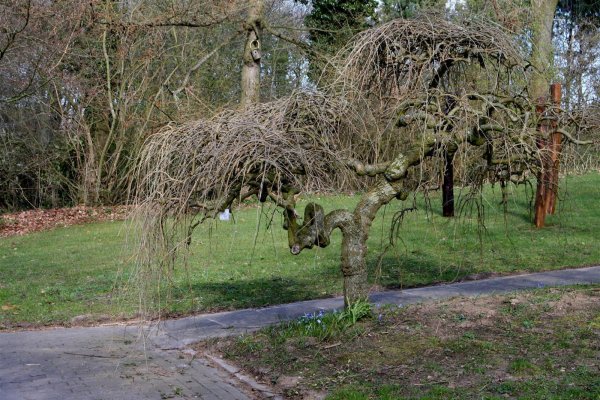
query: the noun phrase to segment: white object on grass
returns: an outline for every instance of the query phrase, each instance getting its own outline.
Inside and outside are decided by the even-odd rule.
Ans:
[[[224,212],[219,213],[219,219],[222,221],[229,221],[231,215],[229,209],[225,209]]]

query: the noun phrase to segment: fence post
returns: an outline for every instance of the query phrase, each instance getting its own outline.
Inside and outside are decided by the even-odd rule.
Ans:
[[[556,200],[558,189],[558,183],[560,162],[560,158],[562,143],[562,136],[556,132],[558,125],[557,116],[557,112],[560,107],[561,97],[561,86],[558,82],[550,86],[550,99],[552,106],[552,112],[548,112],[547,108],[548,102],[546,97],[540,97],[537,102],[536,113],[540,121],[538,128],[540,134],[536,142],[538,148],[540,152],[540,171],[537,178],[537,188],[536,193],[534,223],[538,229],[545,225],[545,218],[546,214],[554,214],[556,207]]]

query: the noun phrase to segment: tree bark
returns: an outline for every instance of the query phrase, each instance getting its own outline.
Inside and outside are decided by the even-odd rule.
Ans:
[[[264,10],[264,4],[263,0],[249,0],[249,13],[245,24],[245,28],[247,32],[243,56],[243,62],[241,80],[241,107],[246,108],[251,106],[260,102],[261,45],[262,21]]]
[[[341,269],[344,281],[344,302],[346,307],[354,303],[359,300],[365,300],[368,295],[368,274],[366,262],[368,232],[364,232],[356,221],[354,221],[341,229],[343,235],[341,253]]]
[[[533,68],[531,80],[529,87],[530,96],[534,99],[547,98],[549,83],[552,77],[553,57],[552,32],[553,22],[558,0],[531,0],[532,14],[532,50],[531,61]]]
[[[566,61],[566,70],[564,74],[565,78],[564,84],[565,88],[565,109],[570,111],[571,107],[572,86],[574,78],[573,79],[574,59],[574,53],[573,49],[574,45],[574,25],[572,17],[568,17],[566,23],[568,26],[567,42]]]
[[[349,306],[357,301],[366,299],[368,295],[368,274],[366,262],[367,244],[370,228],[377,213],[380,208],[395,198],[407,198],[408,190],[404,185],[404,180],[410,167],[418,165],[424,157],[431,155],[436,144],[434,137],[425,137],[422,142],[406,153],[398,155],[387,167],[375,185],[362,196],[354,211],[336,210],[331,212],[322,218],[322,207],[311,203],[306,207],[302,224],[297,223],[297,214],[293,207],[293,193],[287,197],[285,227],[288,231],[288,238],[290,250],[295,256],[305,248],[312,248],[315,244],[324,247],[329,243],[329,237],[333,229],[340,228],[343,236],[341,250],[341,269],[344,281],[344,298],[345,306]]]

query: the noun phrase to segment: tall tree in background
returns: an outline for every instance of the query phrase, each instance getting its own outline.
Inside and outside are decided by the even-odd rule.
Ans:
[[[247,19],[244,24],[246,32],[246,40],[242,57],[243,61],[241,80],[241,107],[244,108],[254,105],[260,102],[260,88],[261,60],[262,54],[261,50],[262,30],[264,11],[264,4],[263,0],[250,0],[248,3],[249,10]]]
[[[433,9],[444,10],[446,6],[446,0],[382,0],[380,3],[379,13],[378,11],[380,21],[385,22],[398,18],[412,18],[420,11],[424,9]]]
[[[557,69],[562,79],[564,86],[564,105],[567,110],[583,106],[586,102],[597,96],[593,91],[595,79],[599,71],[600,65],[600,3],[596,0],[559,0],[556,15],[554,29],[554,46],[556,50],[555,60]]]
[[[532,51],[531,56],[532,72],[529,85],[529,95],[534,99],[546,102],[549,94],[549,86],[551,81],[554,77],[554,55],[552,41],[552,35],[554,19],[558,0],[531,0],[531,20],[530,24],[531,34],[531,43]]]
[[[71,82],[59,83],[57,77],[63,74],[62,65],[75,37],[79,35],[82,29],[78,17],[84,8],[81,4],[65,2],[42,2],[27,0],[0,2],[0,209],[43,207],[54,207],[74,201],[72,177],[76,174],[70,162],[69,145],[61,130],[65,125],[60,111],[65,101],[63,88]]]
[[[324,63],[328,56],[333,56],[342,47],[357,33],[373,25],[376,21],[376,8],[378,4],[376,0],[295,0],[306,5],[311,5],[310,13],[306,16],[305,21],[306,26],[309,30],[309,39],[314,52],[321,55],[321,57],[310,56],[309,76],[315,83],[320,78]]]
[[[553,43],[553,32],[560,32],[561,19],[567,23],[566,36],[567,48],[564,57],[567,71],[563,74],[566,92],[565,104],[571,109],[573,99],[577,100],[577,105],[581,108],[584,102],[582,77],[587,72],[583,69],[574,74],[574,52],[575,26],[580,37],[579,49],[583,45],[581,39],[590,28],[582,21],[589,23],[600,16],[600,10],[596,1],[584,1],[534,0],[532,4],[531,22],[532,40],[532,63],[533,69],[528,92],[539,103],[540,131],[539,146],[544,150],[541,154],[541,170],[538,176],[535,207],[535,226],[544,227],[546,214],[555,212],[558,190],[558,178],[562,147],[562,137],[557,131],[556,122],[549,123],[547,119],[548,113],[547,108],[560,107],[561,100],[560,85],[552,85],[551,97],[548,101],[548,92],[551,80],[555,79],[558,71],[554,63],[555,58]],[[598,68],[593,59],[586,60],[589,68]],[[578,89],[576,94],[572,91],[574,80]],[[554,31],[553,24],[558,27]],[[593,50],[587,54],[594,54]]]
[[[0,208],[55,207],[77,203],[94,204],[114,204],[126,201],[132,175],[130,171],[140,146],[146,136],[169,122],[209,115],[232,103],[238,103],[244,92],[256,102],[260,91],[265,100],[285,94],[305,80],[306,60],[302,46],[306,44],[302,37],[302,7],[290,2],[275,0],[247,2],[210,0],[199,2],[151,0],[125,3],[112,0],[45,2],[20,0],[0,3],[0,53]],[[244,43],[257,44],[247,36],[259,33],[265,26],[270,29],[259,62],[251,58],[251,48],[242,59]],[[248,82],[250,77],[254,84],[242,88],[242,81]],[[261,74],[269,80],[259,86]]]

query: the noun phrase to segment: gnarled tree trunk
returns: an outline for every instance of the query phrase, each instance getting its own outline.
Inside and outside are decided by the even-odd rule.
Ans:
[[[395,198],[404,199],[408,196],[409,189],[405,187],[404,179],[408,172],[409,167],[419,164],[424,157],[432,154],[436,141],[432,138],[424,138],[423,142],[405,154],[398,155],[396,159],[388,164],[377,173],[383,175],[373,187],[363,195],[353,212],[345,210],[335,210],[325,215],[321,206],[311,203],[306,206],[304,220],[300,223],[294,207],[293,193],[283,202],[286,209],[284,228],[288,230],[288,243],[292,254],[298,254],[305,248],[311,248],[315,245],[326,247],[329,243],[329,237],[333,229],[340,228],[343,236],[341,250],[341,270],[344,281],[344,301],[347,306],[357,301],[366,299],[368,295],[368,272],[366,263],[367,243],[371,226],[380,208]],[[360,171],[359,165],[354,168]]]

